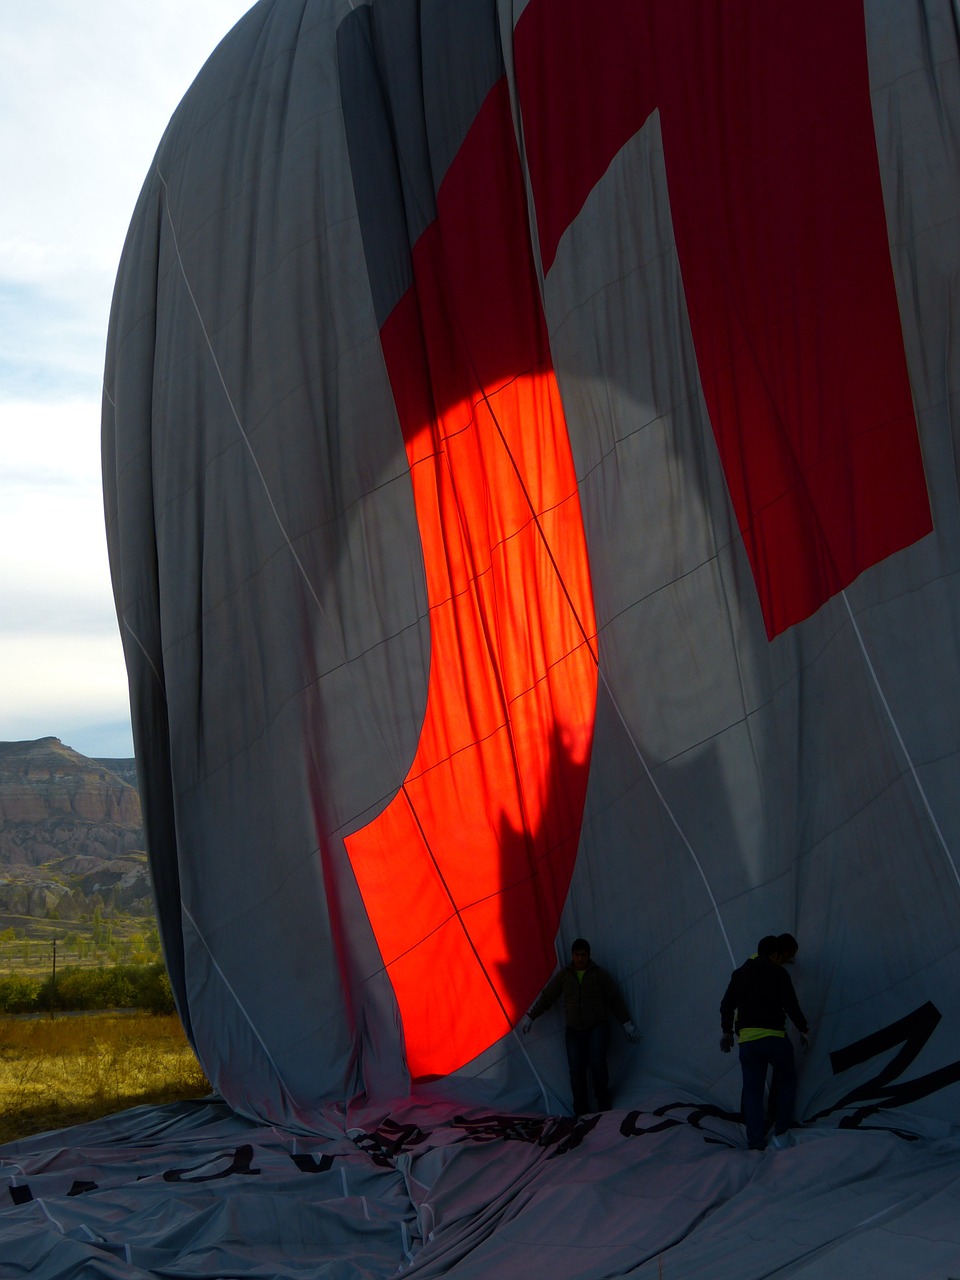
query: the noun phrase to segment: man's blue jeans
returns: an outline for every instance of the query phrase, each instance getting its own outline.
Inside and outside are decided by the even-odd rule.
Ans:
[[[608,1110],[611,1104],[607,1065],[607,1051],[609,1035],[609,1026],[606,1022],[585,1030],[566,1029],[565,1040],[573,1098],[573,1110],[576,1115],[581,1115],[589,1111],[588,1092],[588,1070],[592,1083],[598,1110]]]
[[[786,1037],[766,1036],[761,1039],[739,1043],[739,1055],[743,1081],[742,1104],[749,1148],[762,1149],[765,1137],[764,1090],[768,1065],[772,1067],[776,1088],[775,1132],[779,1134],[788,1131],[793,1120],[797,1082],[795,1063],[792,1045]]]

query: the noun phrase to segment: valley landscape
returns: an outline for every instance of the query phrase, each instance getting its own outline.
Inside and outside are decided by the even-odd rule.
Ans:
[[[160,952],[133,760],[92,760],[71,749],[54,736],[31,741],[0,743],[0,974],[51,971],[56,943],[57,964],[86,966],[159,960]]]
[[[146,857],[134,760],[88,759],[53,736],[0,745],[0,1142],[78,1123],[134,1105],[203,1096],[210,1089],[175,1014],[162,958]]]

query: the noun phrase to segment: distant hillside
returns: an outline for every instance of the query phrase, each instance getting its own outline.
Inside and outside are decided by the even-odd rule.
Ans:
[[[153,914],[153,899],[146,865],[139,794],[127,779],[135,777],[134,761],[98,761],[82,756],[53,736],[33,741],[0,743],[0,915],[84,919],[97,907],[106,912]]]
[[[136,788],[138,784],[136,765],[136,759],[94,758],[93,763],[104,767],[132,787]]]

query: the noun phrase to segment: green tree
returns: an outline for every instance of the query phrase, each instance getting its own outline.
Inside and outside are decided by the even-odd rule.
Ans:
[[[9,1014],[32,1012],[37,1006],[37,997],[40,985],[38,981],[23,975],[0,977],[0,1011]]]

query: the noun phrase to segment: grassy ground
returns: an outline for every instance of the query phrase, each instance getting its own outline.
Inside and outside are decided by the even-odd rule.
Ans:
[[[137,1105],[162,1103],[203,1096],[211,1091],[175,1015],[102,1013],[77,1016],[63,1015],[28,1018],[0,1017],[0,1143],[52,1129],[78,1124]]]

